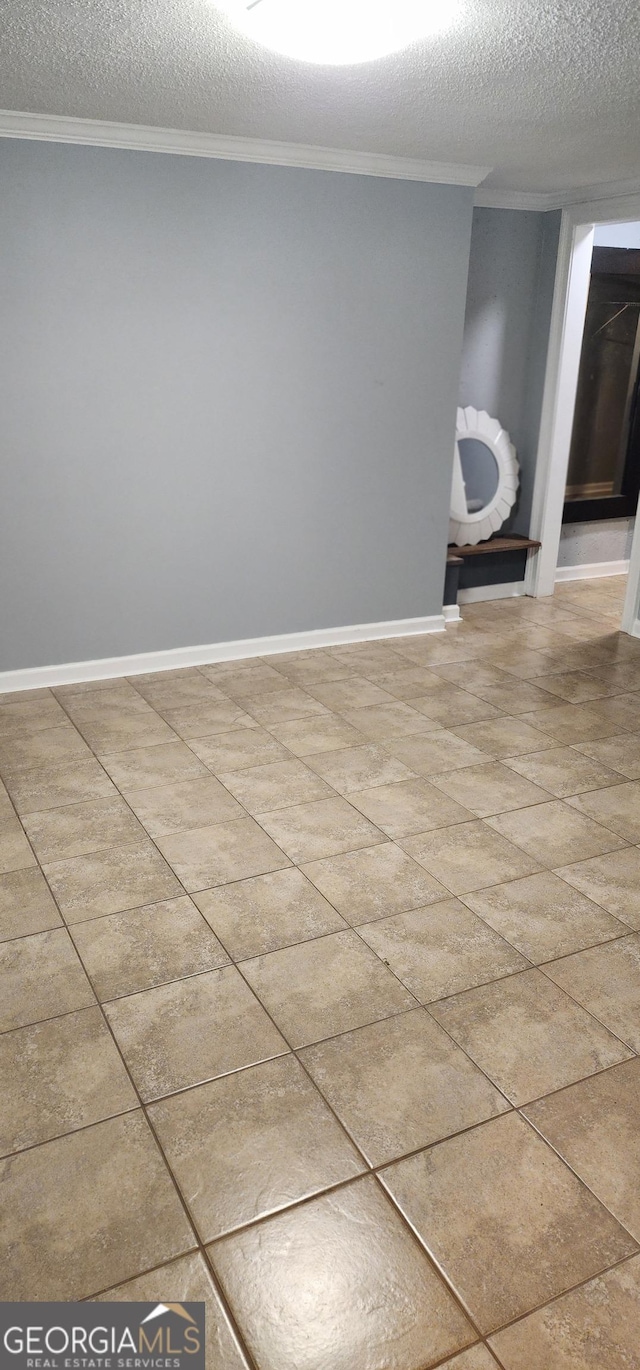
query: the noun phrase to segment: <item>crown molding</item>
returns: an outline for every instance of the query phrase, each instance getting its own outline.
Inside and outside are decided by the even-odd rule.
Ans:
[[[525,210],[548,212],[554,210],[585,206],[610,205],[615,210],[616,203],[640,195],[640,179],[605,182],[554,192],[534,192],[504,190],[478,185],[473,201],[476,207]]]
[[[379,153],[315,146],[217,134],[8,110],[0,111],[0,137],[49,141],[135,150],[312,169],[443,184],[476,187],[489,173],[491,168],[426,161]]]
[[[544,211],[553,208],[559,207],[558,197],[541,192],[529,192],[517,190],[495,189],[481,185],[476,189],[474,200],[474,207],[515,210]]]

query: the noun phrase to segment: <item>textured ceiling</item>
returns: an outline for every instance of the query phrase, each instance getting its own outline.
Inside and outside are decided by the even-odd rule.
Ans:
[[[548,192],[640,177],[640,6],[637,0],[463,0],[463,16],[455,29],[381,61],[356,67],[318,68],[273,55],[236,34],[210,0],[0,0],[0,106],[4,108],[253,137],[493,167],[487,186]]]

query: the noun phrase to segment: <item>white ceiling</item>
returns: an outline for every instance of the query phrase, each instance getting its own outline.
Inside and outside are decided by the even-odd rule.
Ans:
[[[2,0],[2,49],[0,57],[0,104],[2,108],[298,143],[493,168],[486,186],[548,193],[640,178],[640,6],[637,0],[463,0],[463,18],[455,29],[386,59],[357,67],[319,68],[278,57],[236,34],[210,0]]]

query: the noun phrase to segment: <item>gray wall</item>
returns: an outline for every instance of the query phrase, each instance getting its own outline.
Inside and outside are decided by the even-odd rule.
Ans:
[[[521,482],[517,506],[503,529],[528,535],[529,529],[560,223],[560,214],[478,208],[474,209],[459,399],[459,404],[485,410],[498,419],[509,432],[518,454]]]
[[[605,562],[629,560],[634,528],[634,518],[624,518],[598,521],[564,524],[562,528],[557,567],[571,567]]]
[[[103,149],[3,140],[0,147],[0,284],[3,318],[0,367],[3,492],[0,507],[1,669],[17,668],[440,612],[473,192],[464,188]]]

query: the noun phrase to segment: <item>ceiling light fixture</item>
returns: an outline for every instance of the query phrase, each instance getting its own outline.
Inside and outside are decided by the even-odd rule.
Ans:
[[[460,0],[218,0],[234,26],[259,44],[278,53],[303,61],[323,65],[343,65],[363,63],[388,55],[450,26],[459,13]]]

